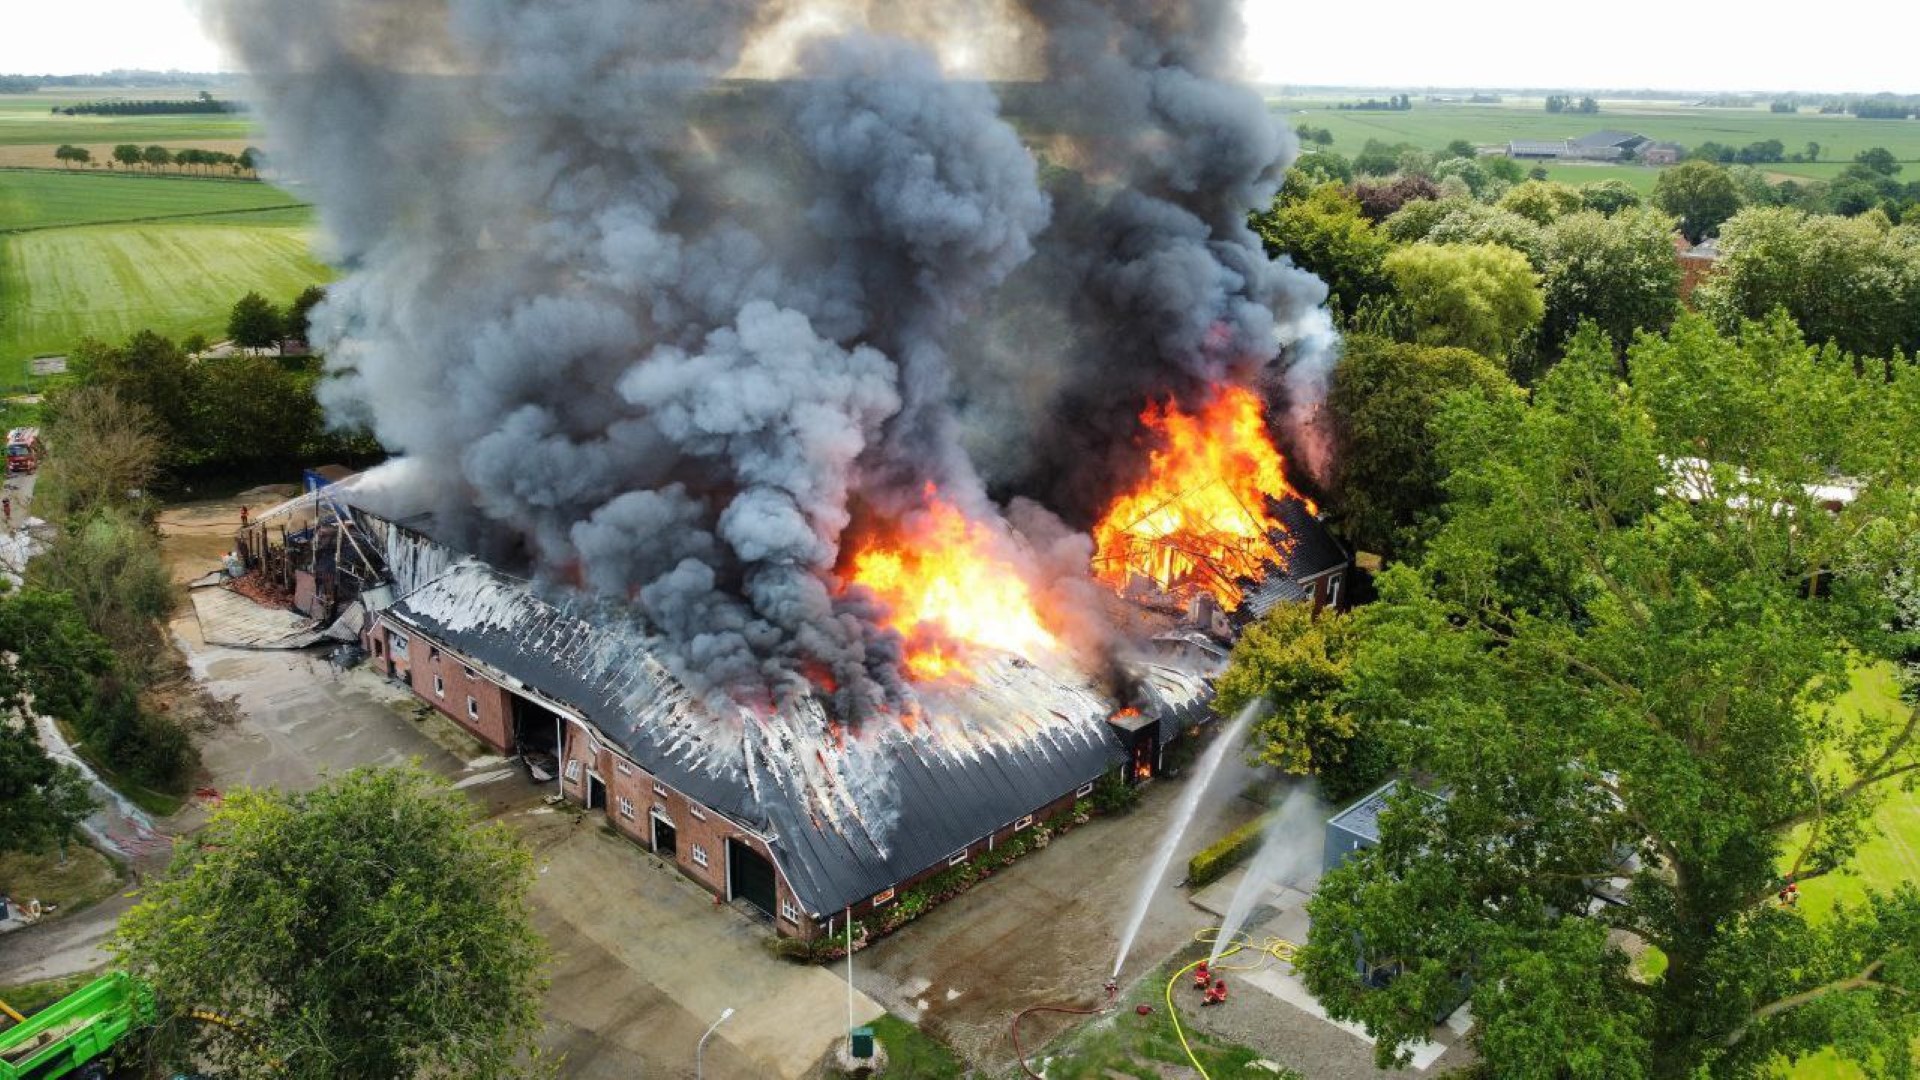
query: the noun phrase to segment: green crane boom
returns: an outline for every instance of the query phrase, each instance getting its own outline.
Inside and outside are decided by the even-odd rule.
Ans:
[[[152,991],[146,985],[118,971],[102,977],[0,1034],[0,1080],[57,1080],[106,1055],[130,1033],[153,1022],[155,1013]]]

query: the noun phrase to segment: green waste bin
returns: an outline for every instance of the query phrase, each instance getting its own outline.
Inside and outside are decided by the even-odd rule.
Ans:
[[[854,1059],[863,1060],[872,1058],[874,1054],[874,1033],[872,1027],[859,1027],[852,1029],[850,1037],[851,1047],[851,1055]]]

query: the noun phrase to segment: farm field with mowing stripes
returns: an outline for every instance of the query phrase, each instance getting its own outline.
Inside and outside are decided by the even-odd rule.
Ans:
[[[1660,102],[1602,100],[1598,115],[1548,114],[1539,99],[1509,99],[1497,104],[1431,103],[1416,99],[1408,111],[1338,110],[1328,98],[1303,99],[1270,97],[1269,106],[1285,116],[1289,127],[1304,123],[1329,130],[1335,138],[1331,149],[1351,158],[1371,138],[1437,151],[1456,139],[1489,146],[1516,140],[1553,140],[1576,137],[1604,129],[1629,131],[1692,148],[1709,141],[1737,147],[1768,139],[1779,139],[1788,153],[1801,151],[1810,140],[1822,145],[1820,163],[1848,163],[1857,152],[1876,146],[1887,148],[1900,161],[1920,161],[1920,121],[1867,120],[1813,113],[1773,114],[1765,108],[1729,109]]]
[[[262,182],[106,174],[95,172],[15,171],[0,171],[0,233],[57,226],[95,224],[293,207],[307,212],[298,199],[279,188]]]
[[[19,233],[0,238],[0,383],[20,383],[31,355],[65,351],[85,335],[113,341],[145,328],[178,338],[194,333],[221,336],[233,301],[252,289],[283,305],[307,285],[329,280],[331,273],[308,253],[309,230],[301,227],[224,224],[158,223],[74,227]]]
[[[328,281],[332,274],[308,252],[314,211],[284,190],[262,183],[60,172],[0,171],[0,385],[21,386],[32,355],[64,352],[85,335],[114,341],[145,327],[177,338],[196,333],[220,337],[233,302],[251,289],[284,304],[307,285]]]

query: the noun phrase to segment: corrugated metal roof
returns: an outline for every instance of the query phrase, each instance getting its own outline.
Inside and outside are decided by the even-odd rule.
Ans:
[[[1508,143],[1509,154],[1524,154],[1542,156],[1551,156],[1564,155],[1569,151],[1570,145],[1567,141],[1547,141],[1515,140]]]
[[[1646,141],[1644,137],[1635,133],[1609,129],[1604,129],[1581,136],[1573,141],[1572,145],[1583,148],[1618,147],[1626,144]]]
[[[390,616],[572,707],[663,782],[767,837],[791,885],[810,912],[821,914],[861,901],[1101,775],[1123,757],[1105,722],[1112,705],[1085,679],[1003,654],[978,663],[973,681],[917,687],[921,716],[914,726],[887,724],[837,745],[819,703],[811,700],[775,716],[759,716],[697,700],[655,658],[650,639],[612,609],[583,604],[557,605],[534,595],[530,585],[472,560],[456,564],[397,603]],[[1191,678],[1186,690],[1203,702],[1205,685]]]
[[[1379,788],[1360,799],[1328,820],[1328,827],[1340,829],[1374,844],[1380,841],[1380,818],[1399,790],[1400,780],[1390,780]],[[1409,791],[1425,800],[1421,805],[1435,808],[1449,797],[1447,792],[1434,793],[1416,787],[1408,787]]]

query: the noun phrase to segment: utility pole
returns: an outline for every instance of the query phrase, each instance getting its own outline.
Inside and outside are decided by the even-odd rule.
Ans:
[[[854,1025],[854,993],[852,967],[853,943],[853,933],[850,904],[845,908],[846,934],[846,970],[848,1017],[847,1030],[851,1041]]]
[[[703,1080],[703,1059],[704,1047],[708,1039],[721,1024],[733,1015],[735,1010],[731,1007],[727,1007],[707,1030],[700,1039],[696,1049],[696,1080]]]

